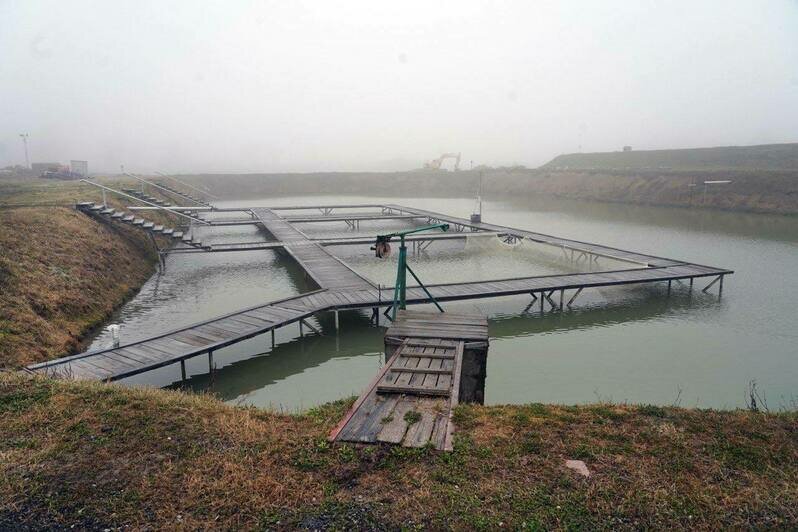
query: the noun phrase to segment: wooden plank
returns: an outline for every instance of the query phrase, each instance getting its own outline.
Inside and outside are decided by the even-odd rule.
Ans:
[[[220,337],[225,340],[228,340],[240,336],[237,332],[225,329],[219,327],[215,321],[213,324],[205,324],[194,329],[203,333],[207,332],[215,335]]]
[[[386,416],[381,421],[385,420],[386,417],[390,420],[382,423],[382,427],[376,437],[377,441],[396,444],[401,443],[405,436],[408,426],[408,422],[404,419],[406,414],[414,409],[416,405],[417,399],[411,396],[403,396],[397,403],[390,416]]]
[[[400,398],[396,395],[388,396],[375,396],[376,402],[373,409],[361,423],[357,432],[354,436],[354,441],[367,442],[375,442],[377,435],[381,429],[382,425],[382,419],[390,416],[398,402]]]
[[[331,431],[329,435],[329,440],[335,440],[353,417],[363,405],[366,400],[369,396],[374,397],[373,391],[378,383],[382,380],[385,374],[394,362],[398,359],[400,350],[397,350],[391,358],[383,367],[369,384],[363,394],[358,398],[344,417]]]
[[[132,346],[130,347],[120,348],[114,351],[133,361],[137,362],[142,366],[160,363],[163,359],[157,356],[142,350],[135,348],[138,346]]]
[[[210,345],[214,343],[187,332],[183,331],[184,332],[174,333],[168,337],[192,345],[196,347],[202,347]]]
[[[452,371],[451,369],[434,368],[428,367],[426,368],[391,368],[390,371],[393,372],[405,372],[425,374],[447,374],[451,375]]]
[[[419,395],[442,396],[449,396],[451,391],[447,389],[431,388],[425,388],[408,385],[403,385],[391,383],[377,385],[377,392],[383,394],[408,394]]]
[[[430,443],[438,450],[444,450],[445,443],[448,430],[449,417],[449,413],[448,411],[442,415],[438,416],[429,439]],[[448,410],[451,410],[450,406],[447,406]]]
[[[417,406],[417,410],[421,415],[421,419],[416,423],[410,426],[407,431],[402,444],[409,447],[423,447],[429,442],[438,416],[442,417],[445,410],[445,406],[442,401],[432,401],[428,400],[420,400]]]
[[[456,354],[452,353],[428,353],[424,356],[428,358],[449,359],[454,359]]]
[[[464,342],[460,342],[457,349],[457,353],[452,381],[448,420],[447,431],[444,443],[444,450],[453,450],[453,442],[455,427],[453,421],[454,409],[459,403],[459,387],[461,379],[462,362],[464,346]]]

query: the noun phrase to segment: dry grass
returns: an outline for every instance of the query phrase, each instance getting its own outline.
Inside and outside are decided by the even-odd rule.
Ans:
[[[798,524],[798,415],[705,411],[671,408],[600,405],[577,407],[542,406],[460,407],[456,415],[460,428],[453,453],[375,446],[329,445],[324,436],[350,403],[340,402],[296,416],[224,405],[212,398],[169,391],[129,389],[114,385],[71,383],[8,375],[0,377],[0,526],[84,528],[121,527],[166,529],[297,528],[381,529],[426,527],[435,529],[514,528],[791,528]],[[583,459],[593,474],[586,479],[563,467],[564,459]]]
[[[75,183],[35,180],[31,182],[5,182],[0,185],[0,314],[0,368],[16,367],[64,355],[77,350],[86,334],[105,320],[121,304],[136,292],[154,270],[157,258],[145,234],[132,229],[100,223],[72,209],[76,201],[100,201],[100,195],[92,189]],[[115,198],[109,202],[119,208],[121,203]]]

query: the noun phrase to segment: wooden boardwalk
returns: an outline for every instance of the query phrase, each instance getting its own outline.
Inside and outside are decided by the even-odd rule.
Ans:
[[[322,246],[309,238],[288,221],[280,217],[272,210],[264,208],[252,209],[253,214],[259,219],[265,229],[277,240],[283,243],[283,249],[298,263],[320,288],[353,289],[367,289],[375,286],[346,265],[339,259],[330,253]]]
[[[208,353],[211,368],[213,352],[221,348],[293,323],[312,328],[305,319],[317,313],[350,309],[372,309],[376,318],[379,309],[391,305],[393,288],[379,287],[353,270],[325,249],[325,245],[370,244],[373,239],[360,237],[319,240],[310,239],[289,221],[268,208],[252,208],[252,212],[263,226],[279,242],[231,244],[242,249],[281,248],[298,263],[318,286],[319,290],[245,309],[118,347],[93,351],[29,366],[28,371],[82,379],[115,380]],[[485,223],[473,224],[464,219],[396,205],[382,206],[385,211],[406,212],[418,217],[445,221],[462,230],[487,231],[514,238],[524,238],[558,247],[567,253],[589,254],[594,257],[609,257],[629,263],[629,268],[619,270],[523,277],[482,281],[429,285],[429,291],[440,302],[529,294],[540,308],[563,310],[569,306],[580,292],[586,288],[659,282],[688,279],[691,287],[695,278],[711,277],[722,286],[722,278],[733,271],[628,251]],[[428,298],[420,287],[408,287],[407,304],[429,303]],[[418,235],[420,240],[444,239],[456,234],[461,238],[467,233],[455,233],[435,235]],[[334,207],[324,206],[327,211]]]
[[[487,353],[488,333],[487,321],[484,317],[449,313],[426,313],[399,311],[396,320],[386,333],[386,354],[387,362],[337,426],[330,433],[329,440],[362,443],[387,443],[413,447],[431,445],[438,450],[452,450],[454,428],[453,410],[460,402],[463,371],[466,346],[477,345],[483,359]]]

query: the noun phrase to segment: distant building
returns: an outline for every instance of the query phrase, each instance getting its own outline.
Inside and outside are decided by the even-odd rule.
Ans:
[[[59,171],[61,167],[61,163],[45,162],[35,162],[31,164],[31,169],[35,175],[41,175],[47,172],[55,172]]]
[[[88,177],[88,165],[87,161],[81,160],[70,160],[70,169],[73,174],[77,174],[84,177]]]
[[[631,152],[632,150],[632,146],[628,145],[622,147],[623,152]]]

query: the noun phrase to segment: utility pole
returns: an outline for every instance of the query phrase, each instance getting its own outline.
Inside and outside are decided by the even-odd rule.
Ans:
[[[31,169],[31,167],[28,150],[27,140],[29,136],[29,134],[25,133],[23,133],[19,135],[22,139],[24,145],[26,168]]]

